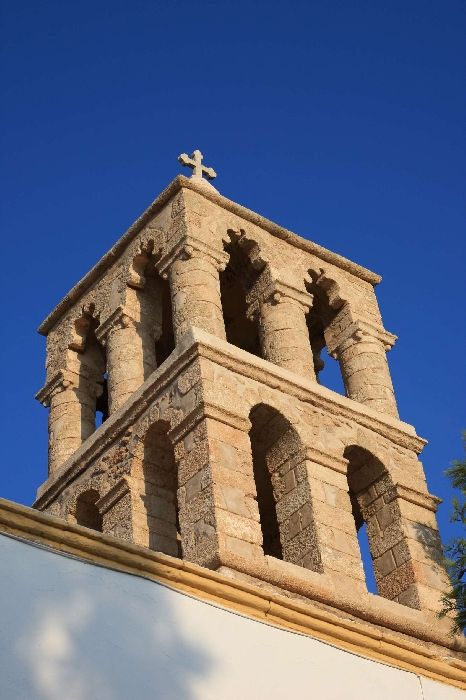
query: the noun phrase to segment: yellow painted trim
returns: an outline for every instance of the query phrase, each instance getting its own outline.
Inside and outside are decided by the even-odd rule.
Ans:
[[[248,583],[234,579],[187,562],[101,534],[0,498],[0,532],[37,543],[111,569],[147,578],[242,614],[253,619],[307,635],[368,658],[466,690],[466,662],[451,656],[448,661],[438,657],[431,647],[407,639],[390,631],[376,629],[362,622],[342,618],[327,610],[315,607],[311,601],[306,603],[270,593]],[[445,647],[445,655],[451,653]]]

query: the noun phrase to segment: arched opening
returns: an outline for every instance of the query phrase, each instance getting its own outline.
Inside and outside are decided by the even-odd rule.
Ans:
[[[139,330],[142,346],[144,370],[144,380],[148,377],[156,367],[160,366],[172,352],[175,346],[170,288],[168,281],[162,278],[156,270],[154,257],[150,252],[142,252],[134,258],[128,285],[134,290],[132,295],[129,291],[127,302],[130,309],[133,305],[135,318],[140,318]]]
[[[75,515],[77,524],[97,531],[102,532],[103,524],[102,517],[95,503],[101,498],[97,490],[91,489],[80,494],[76,501],[76,508]]]
[[[142,500],[147,523],[146,529],[147,543],[151,549],[182,558],[178,511],[177,488],[177,471],[173,447],[167,435],[169,425],[163,421],[159,421],[148,430],[144,442]]]
[[[357,534],[358,544],[362,561],[366,585],[368,591],[374,594],[378,594],[378,590],[371,553],[366,523],[363,520],[362,523],[357,530]]]
[[[253,468],[263,541],[264,554],[291,562],[319,572],[322,570],[320,555],[317,549],[311,500],[307,482],[304,463],[305,453],[299,436],[286,418],[276,410],[261,403],[253,408],[249,416],[251,423],[250,438],[253,462]]]
[[[380,530],[376,515],[376,511],[372,504],[377,501],[377,484],[387,474],[383,464],[368,451],[358,446],[349,446],[344,453],[344,457],[349,460],[347,473],[349,493],[352,509],[365,576],[367,589],[371,592],[378,593],[378,581],[374,562],[378,549],[377,536]]]
[[[401,527],[401,516],[396,501],[396,493],[391,479],[382,462],[370,452],[362,447],[353,445],[346,448],[344,456],[348,461],[348,483],[350,499],[364,567],[367,588],[372,592],[378,592],[381,596],[394,600],[413,583],[410,559]]]
[[[335,318],[339,310],[331,307],[326,290],[314,280],[306,285],[307,289],[313,296],[313,303],[307,316],[307,324],[314,362],[314,369],[318,383],[342,395],[347,395],[338,361],[331,357],[328,351],[325,336],[326,328]]]
[[[168,281],[163,279],[159,275],[158,280],[158,296],[160,300],[161,307],[162,327],[161,333],[155,344],[155,350],[157,366],[160,366],[168,357],[175,348],[175,341],[173,325],[172,310],[170,287]]]
[[[105,349],[97,339],[95,331],[98,325],[98,319],[93,316],[95,306],[91,305],[88,309],[83,309],[82,315],[75,321],[75,335],[69,347],[77,351],[77,369],[80,379],[79,389],[83,412],[82,429],[82,440],[84,440],[107,419],[109,415],[106,364],[106,354]]]
[[[261,357],[261,349],[257,322],[247,317],[247,305],[246,298],[259,274],[252,266],[248,257],[236,241],[232,241],[224,247],[229,254],[229,261],[224,271],[220,272],[220,286],[222,307],[227,341],[232,344],[257,356]]]

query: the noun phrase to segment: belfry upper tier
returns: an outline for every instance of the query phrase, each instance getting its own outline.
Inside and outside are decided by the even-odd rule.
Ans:
[[[304,378],[320,383],[320,373],[325,364],[322,354],[324,347],[339,364],[347,397],[383,413],[399,417],[386,357],[396,338],[384,329],[374,290],[381,278],[373,273],[312,242],[303,239],[220,195],[214,188],[199,179],[178,176],[101,260],[65,297],[38,329],[47,337],[47,383],[37,397],[47,406],[57,383],[96,384],[96,396],[107,396],[100,370],[106,349],[109,412],[114,412],[170,354],[186,332],[195,327]]]
[[[257,239],[258,245],[263,244],[263,256],[269,255],[271,260],[264,260],[272,265],[279,263],[283,270],[289,265],[286,275],[297,281],[300,268],[293,267],[298,260],[302,268],[322,269],[334,272],[335,277],[351,281],[363,289],[377,285],[382,280],[380,275],[314,242],[300,236],[218,193],[214,188],[205,187],[205,182],[178,175],[129,228],[114,245],[66,295],[39,326],[38,331],[45,337],[57,322],[118,259],[124,257],[125,253],[138,238],[144,241],[148,230],[155,231],[159,226],[165,235],[167,244],[173,232],[173,211],[177,206],[184,206],[188,215],[192,215],[192,227],[205,242],[228,239],[228,229],[243,228],[247,238]],[[180,196],[184,200],[182,205],[179,201]],[[206,218],[201,224],[199,217]]]

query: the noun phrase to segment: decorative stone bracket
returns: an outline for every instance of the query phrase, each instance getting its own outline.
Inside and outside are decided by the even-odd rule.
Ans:
[[[74,325],[72,331],[71,339],[68,346],[72,350],[81,353],[85,351],[87,336],[93,322],[97,323],[95,315],[95,305],[92,303],[87,306],[83,306],[81,315],[74,321]]]

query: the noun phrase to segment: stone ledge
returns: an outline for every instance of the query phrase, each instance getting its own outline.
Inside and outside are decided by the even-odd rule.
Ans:
[[[451,638],[436,617],[428,621],[421,614],[411,610],[411,620],[404,620],[400,615],[395,621],[400,629],[395,631],[394,619],[386,615],[379,616],[375,605],[372,620],[358,618],[354,609],[352,620],[336,601],[328,601],[330,608],[319,607],[310,600],[294,600],[243,581],[198,566],[58,519],[0,498],[0,533],[11,536],[111,569],[144,577],[257,620],[314,637],[361,655],[460,688],[466,688],[465,641],[459,637]],[[413,614],[420,616],[417,624],[412,620]]]
[[[335,415],[349,419],[386,437],[395,443],[419,453],[426,441],[417,436],[412,426],[340,395],[294,373],[244,351],[197,328],[192,327],[165,362],[151,374],[145,382],[123,406],[106,420],[59,469],[39,487],[34,507],[41,509],[46,507],[58,492],[87,468],[89,462],[99,456],[106,447],[128,429],[161,391],[186,367],[199,356],[209,359],[234,372],[272,387],[279,388],[285,393]]]
[[[382,280],[380,276],[340,255],[333,252],[288,230],[252,211],[232,201],[216,192],[199,185],[193,180],[182,175],[178,175],[149,206],[112,247],[96,264],[66,295],[39,326],[38,331],[41,335],[46,335],[61,317],[110,266],[114,263],[140,231],[182,188],[191,189],[212,202],[238,216],[266,230],[272,235],[285,241],[292,245],[318,257],[325,261],[343,269],[375,286]]]

